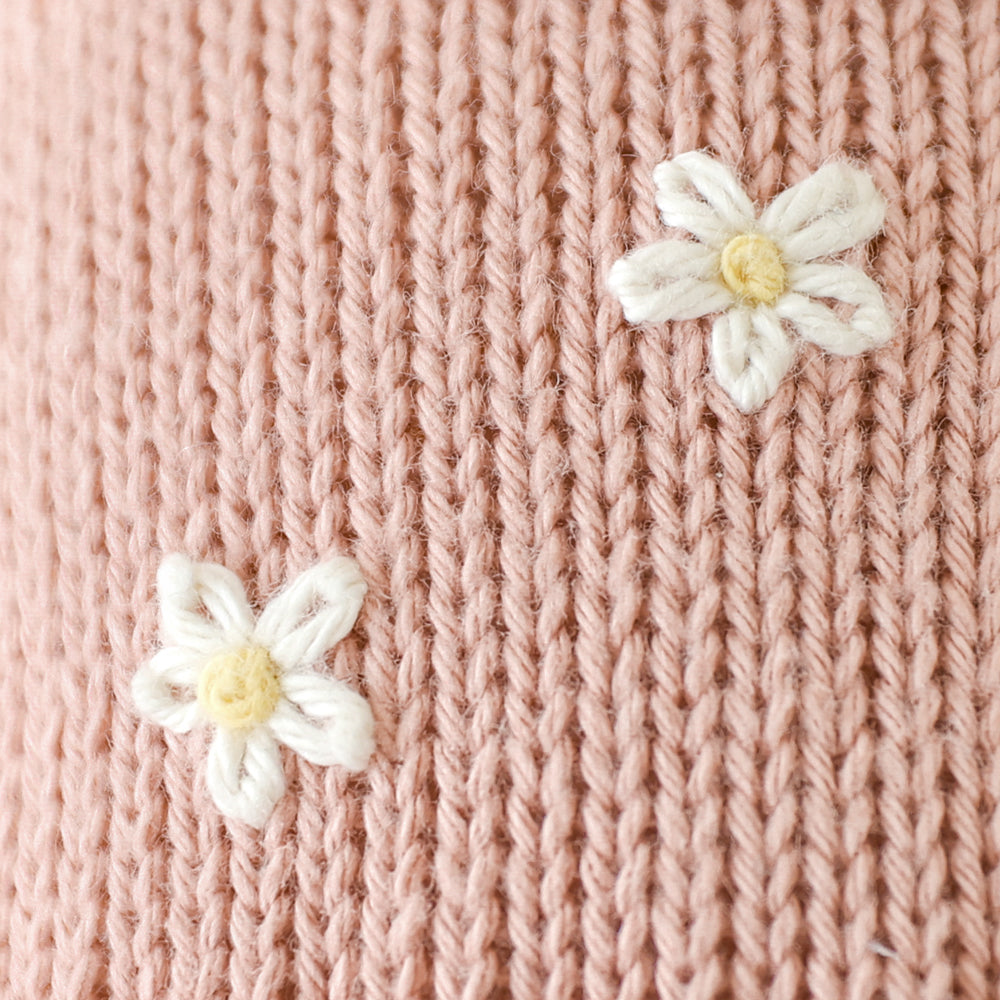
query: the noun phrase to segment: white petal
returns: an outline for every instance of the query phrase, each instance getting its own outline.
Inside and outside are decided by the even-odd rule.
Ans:
[[[792,323],[801,337],[836,355],[855,355],[884,344],[892,337],[892,321],[880,290],[874,281],[857,269],[839,264],[807,264],[788,269],[790,291],[780,299],[775,308],[778,315]],[[849,320],[842,320],[828,306],[807,295],[834,299],[856,306]]]
[[[318,565],[303,573],[269,602],[260,617],[254,635],[255,641],[268,648],[274,661],[287,670],[307,665],[320,659],[334,645],[350,632],[360,611],[366,587],[357,564],[351,559],[340,557]]]
[[[772,396],[789,368],[794,357],[794,348],[773,311],[767,307],[758,307],[754,310],[734,309],[719,316],[713,324],[711,345],[714,374],[719,382],[743,412],[749,412],[759,407]]]
[[[311,762],[321,765],[339,765],[352,770],[360,770],[366,765],[374,749],[374,722],[371,710],[366,700],[343,682],[308,671],[284,675],[283,688],[287,700],[283,700],[268,721],[271,731],[278,740]]]
[[[760,229],[778,243],[788,261],[807,261],[822,256],[838,253],[860,242],[870,239],[881,228],[885,213],[885,202],[868,173],[843,163],[829,163],[808,178],[786,190],[773,199],[760,216]]]
[[[754,228],[755,212],[753,204],[732,172],[725,166],[702,152],[688,152],[660,164],[654,169],[653,178],[656,188],[656,202],[665,224],[685,229],[710,246],[718,248],[730,237]]]
[[[238,577],[218,564],[195,562],[182,555],[172,554],[164,558],[157,574],[157,586],[161,609],[161,634],[165,642],[193,648],[217,646],[221,643],[239,644],[247,641],[253,629],[253,617],[245,598],[243,586]]]
[[[264,726],[247,731],[218,729],[209,750],[206,771],[206,784],[220,812],[229,817],[258,828],[263,826],[285,789],[285,783],[279,750],[272,736]]]
[[[177,733],[187,733],[201,721],[201,713],[189,680],[190,672],[186,667],[172,662],[177,651],[172,648],[159,651],[149,662],[138,669],[132,679],[132,697],[138,711],[148,719]]]
[[[729,307],[734,297],[719,278],[718,253],[698,243],[675,240],[667,240],[641,247],[615,262],[609,273],[608,288],[621,301],[625,317],[632,323],[648,321],[658,322],[695,318]]]
[[[149,660],[147,667],[168,683],[175,686],[195,688],[205,658],[202,651],[179,646],[168,646],[158,650]]]

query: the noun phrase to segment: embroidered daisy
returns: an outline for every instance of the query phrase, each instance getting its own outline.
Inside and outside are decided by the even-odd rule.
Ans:
[[[176,554],[164,558],[157,576],[163,646],[134,676],[132,686],[134,702],[143,716],[177,733],[186,733],[201,725],[215,726],[206,767],[206,784],[221,813],[260,828],[285,790],[279,742],[318,765],[339,765],[355,771],[364,767],[374,748],[374,722],[368,703],[347,685],[315,670],[329,649],[351,631],[367,588],[354,561],[340,557],[307,570],[270,601],[255,622],[238,577],[220,565],[197,562]]]
[[[711,353],[715,376],[743,412],[755,409],[772,396],[792,362],[796,350],[788,328],[802,338],[838,355],[854,355],[885,343],[892,336],[891,321],[878,285],[858,269],[836,261],[820,262],[872,237],[881,227],[886,206],[867,173],[842,163],[829,163],[807,179],[778,195],[758,216],[751,201],[729,169],[701,152],[688,152],[655,168],[656,202],[665,225],[688,231],[695,240],[665,240],[637,249],[612,265],[608,286],[619,299],[629,322],[680,320],[718,313],[712,328]],[[843,303],[836,312],[818,299]]]

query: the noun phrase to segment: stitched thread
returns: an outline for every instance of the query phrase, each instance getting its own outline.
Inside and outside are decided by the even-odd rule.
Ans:
[[[893,328],[878,286],[861,271],[842,263],[819,263],[816,259],[832,256],[875,234],[883,223],[885,204],[867,173],[844,164],[832,163],[775,197],[759,216],[731,170],[701,152],[688,152],[661,164],[653,171],[657,204],[664,223],[690,232],[694,241],[668,240],[641,247],[616,262],[609,272],[608,287],[621,301],[626,318],[632,322],[690,319],[719,312],[712,326],[711,349],[714,374],[742,411],[757,409],[772,396],[794,359],[795,347],[785,327],[830,352],[843,355],[857,354],[887,342]],[[846,320],[816,298],[835,299],[853,308]]]
[[[373,719],[366,701],[345,685],[310,668],[353,627],[366,587],[354,562],[339,558],[305,571],[270,601],[255,621],[238,577],[219,565],[193,562],[180,554],[163,559],[157,578],[164,646],[133,676],[132,695],[141,714],[178,734],[210,722],[217,726],[206,764],[206,784],[221,812],[258,828],[264,824],[284,790],[285,782],[277,744],[281,742],[315,764],[338,764],[353,770],[363,768],[374,748]]]
[[[281,697],[281,689],[278,672],[266,649],[259,647],[248,647],[217,654],[206,662],[198,678],[197,699],[204,711],[213,721],[228,728],[239,729],[264,722],[271,716]]]
[[[759,234],[741,234],[729,240],[723,247],[720,257],[720,272],[725,282],[733,293],[752,305],[762,303],[773,306],[784,291],[787,283],[787,272],[783,263],[780,250],[773,240]]]

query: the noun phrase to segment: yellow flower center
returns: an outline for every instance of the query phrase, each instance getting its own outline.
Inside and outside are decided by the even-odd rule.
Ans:
[[[266,649],[258,647],[249,647],[217,654],[206,663],[199,677],[197,692],[198,700],[205,711],[217,724],[230,729],[239,729],[257,725],[270,717],[278,703],[281,693],[278,671]]]
[[[786,288],[786,272],[779,248],[774,241],[763,235],[748,233],[731,238],[722,250],[720,260],[720,271],[727,286],[739,297],[755,305],[759,303],[773,305]]]

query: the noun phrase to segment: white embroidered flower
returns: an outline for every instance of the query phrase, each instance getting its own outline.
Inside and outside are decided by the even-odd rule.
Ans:
[[[133,700],[142,714],[176,733],[186,733],[199,725],[212,724],[216,729],[207,758],[206,783],[221,813],[260,828],[286,789],[278,742],[318,765],[339,765],[355,771],[364,767],[374,748],[374,722],[368,703],[346,684],[313,670],[330,648],[350,632],[359,613],[366,587],[355,562],[339,557],[307,570],[270,601],[255,622],[238,577],[220,565],[196,562],[177,554],[165,557],[157,575],[163,646],[133,677]]]
[[[878,286],[860,270],[840,262],[817,262],[872,237],[882,225],[886,206],[868,174],[842,163],[827,164],[807,179],[779,194],[758,216],[751,201],[729,169],[701,152],[688,152],[655,168],[656,202],[665,225],[689,231],[695,240],[665,240],[637,249],[613,264],[608,285],[621,302],[629,322],[691,319],[719,312],[712,329],[711,350],[715,377],[743,411],[753,410],[771,397],[793,361],[795,347],[786,330],[786,323],[802,338],[838,355],[854,355],[885,343],[892,336],[891,321]],[[837,300],[853,309],[846,319],[817,299]]]

